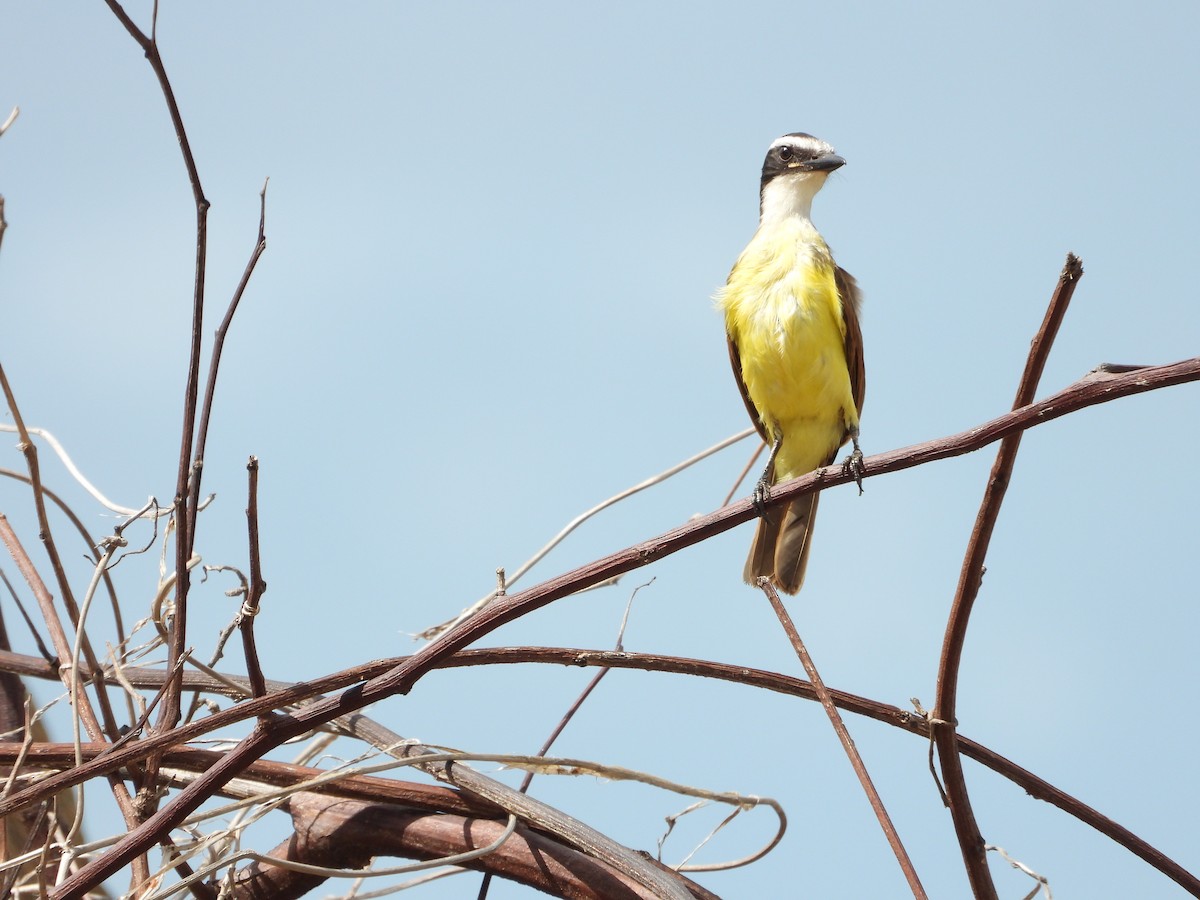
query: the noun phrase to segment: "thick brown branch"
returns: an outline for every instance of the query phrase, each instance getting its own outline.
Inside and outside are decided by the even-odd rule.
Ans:
[[[336,868],[356,868],[366,864],[372,856],[402,856],[415,859],[430,859],[487,845],[495,833],[504,831],[505,810],[445,788],[369,776],[351,776],[312,787],[288,801],[296,823],[295,836],[268,854],[297,862]],[[521,826],[514,839],[496,853],[466,865],[513,879],[565,897],[653,897],[645,889],[606,866],[551,838]],[[299,897],[325,879],[257,862],[238,875],[235,897]],[[261,759],[243,773],[243,778],[268,786],[293,787],[329,773],[321,770]],[[26,755],[26,766],[66,768],[76,764],[74,744],[34,744]],[[163,753],[163,767],[200,773],[220,759],[221,754],[206,750],[181,749]],[[84,759],[94,759],[109,748],[103,744],[85,744],[79,749]],[[0,765],[13,761],[18,745],[0,744]],[[550,865],[538,875],[537,856]],[[691,886],[695,896],[712,897],[697,886]],[[601,885],[614,892],[610,895],[594,892]],[[480,844],[472,840],[486,835]]]
[[[393,803],[433,812],[450,812],[467,816],[503,818],[507,812],[502,808],[448,788],[368,775],[347,775],[337,780],[305,787],[308,792],[343,798]],[[76,765],[76,745],[68,743],[34,743],[22,753],[20,742],[0,742],[0,766],[9,766],[22,755],[27,768],[66,770]],[[270,760],[258,760],[244,771],[243,777],[267,787],[284,788],[299,786],[316,778],[328,775],[329,771]],[[200,773],[215,764],[222,756],[220,752],[179,746],[163,752],[163,765],[184,772]],[[111,748],[105,743],[82,743],[77,750],[84,761],[98,759]],[[244,790],[236,796],[246,796]]]
[[[635,873],[638,881],[654,886],[662,897],[683,897],[680,886],[646,860],[590,827],[535,799],[525,796],[467,767],[440,760],[426,761],[421,757],[431,751],[419,745],[404,743],[403,738],[356,714],[338,719],[339,727],[378,746],[391,748],[391,755],[415,760],[415,767],[441,781],[455,785],[471,795],[492,802],[563,841],[628,874]],[[247,700],[231,709],[176,729],[173,733],[157,735],[110,750],[104,756],[71,769],[9,799],[18,809],[36,801],[36,797],[114,770],[124,764],[157,753],[219,727],[263,715],[270,711],[361,680],[365,674],[389,670],[395,660],[363,666],[303,685],[287,688],[265,698]],[[210,762],[203,771],[211,770],[217,763]],[[161,684],[166,677],[151,681]]]
[[[295,828],[294,836],[269,854],[277,858],[333,868],[361,868],[374,856],[400,856],[427,861],[483,848],[495,843],[505,832],[504,821],[409,811],[378,803],[334,799],[312,794],[300,794],[288,801]],[[582,900],[633,900],[657,895],[611,868],[520,826],[496,851],[460,864],[530,886],[554,896]],[[234,884],[234,897],[252,900],[299,898],[326,879],[319,876],[292,871],[264,862],[255,862],[237,874]],[[715,895],[683,878],[693,896],[715,900]]]

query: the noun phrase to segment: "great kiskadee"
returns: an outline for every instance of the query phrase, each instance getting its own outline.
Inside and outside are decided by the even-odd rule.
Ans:
[[[835,263],[828,247],[810,220],[811,203],[831,172],[846,164],[828,143],[804,133],[790,133],[771,143],[761,172],[759,228],[735,264],[716,301],[724,313],[730,359],[747,410],[771,453],[754,497],[761,504],[772,484],[792,479],[831,463],[841,445],[853,440],[855,465],[861,459],[857,439],[866,382],[859,316],[860,296],[855,280]],[[752,585],[763,575],[782,591],[795,594],[803,583],[819,494],[813,493],[788,504],[764,509],[743,574]]]

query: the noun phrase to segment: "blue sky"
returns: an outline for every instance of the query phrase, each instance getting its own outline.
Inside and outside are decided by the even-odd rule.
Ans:
[[[1006,411],[1067,250],[1080,254],[1086,270],[1042,381],[1043,397],[1103,362],[1164,363],[1197,355],[1200,327],[1191,268],[1197,231],[1196,6],[1189,4],[798,4],[323,4],[162,5],[158,31],[211,207],[208,334],[214,329],[254,242],[260,185],[268,175],[267,249],[226,345],[204,479],[219,498],[202,519],[198,548],[207,562],[244,565],[245,457],[259,455],[266,600],[258,628],[267,676],[297,680],[416,647],[406,635],[452,615],[491,589],[497,565],[514,569],[578,512],[747,426],[711,297],[755,227],[760,158],[776,135],[802,129],[830,141],[848,161],[815,201],[814,221],[863,288],[868,387],[861,440],[868,454],[958,432]],[[1195,871],[1196,725],[1184,713],[1200,670],[1195,652],[1198,390],[1188,385],[1084,411],[1028,433],[996,532],[966,648],[959,700],[960,729],[1132,829]],[[8,4],[0,13],[0,118],[18,104],[22,117],[0,141],[0,183],[9,223],[0,259],[0,354],[28,422],[53,430],[94,483],[127,506],[173,494],[190,306],[194,216],[188,184],[157,84],[137,47],[101,4]],[[612,673],[563,737],[558,750],[705,786],[778,797],[792,821],[783,845],[759,864],[702,880],[722,896],[904,896],[905,885],[818,705],[672,677]],[[993,453],[989,450],[825,494],[805,591],[789,605],[828,684],[896,704],[931,703],[945,618]],[[494,643],[610,647],[631,589],[654,577],[636,601],[625,646],[800,673],[765,600],[739,580],[751,528],[746,525],[596,592],[559,603],[495,634]],[[373,713],[403,735],[484,752],[533,752],[591,673],[535,668],[436,674]],[[1059,896],[1178,896],[1175,885],[1083,826],[969,762],[966,771],[983,836],[1047,877]],[[967,888],[951,826],[927,773],[922,742],[872,722],[848,723],[931,896],[963,896]],[[752,449],[746,441],[586,524],[525,579],[529,585],[717,508]],[[636,847],[651,848],[677,800],[624,786],[538,780],[539,794]],[[196,589],[196,644],[206,649],[234,610],[222,583]],[[158,575],[149,556],[121,573],[127,620],[143,615]],[[740,856],[767,832],[750,819],[706,850],[710,860]],[[47,483],[70,494],[98,532],[112,525],[43,453]],[[37,543],[25,488],[2,483],[0,508]],[[1029,879],[994,861],[1001,896],[1023,896]],[[424,889],[434,898],[474,892],[460,881]],[[0,465],[22,468],[14,441],[0,441]]]

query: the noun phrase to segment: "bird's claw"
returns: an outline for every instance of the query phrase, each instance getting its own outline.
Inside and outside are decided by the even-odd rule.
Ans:
[[[843,473],[852,475],[858,487],[860,496],[863,494],[862,480],[865,473],[865,468],[863,464],[863,455],[855,440],[853,451],[846,458],[842,464]]]
[[[765,515],[765,504],[770,498],[770,485],[765,477],[758,480],[755,486],[752,498],[753,503],[760,515]]]

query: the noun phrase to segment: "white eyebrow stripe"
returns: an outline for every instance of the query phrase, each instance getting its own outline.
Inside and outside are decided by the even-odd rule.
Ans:
[[[800,137],[793,135],[785,135],[776,139],[771,145],[769,151],[784,146],[791,146],[799,149],[814,150],[821,154],[829,154],[834,153],[834,148],[826,142],[812,136]]]

